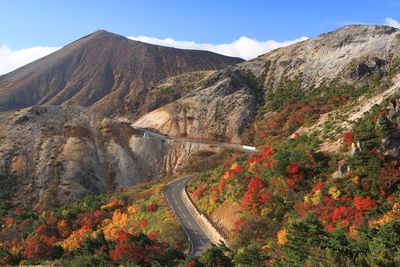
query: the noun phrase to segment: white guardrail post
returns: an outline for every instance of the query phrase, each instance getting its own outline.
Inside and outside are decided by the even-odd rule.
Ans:
[[[247,150],[256,151],[257,151],[256,147],[252,146],[242,145],[242,148]]]

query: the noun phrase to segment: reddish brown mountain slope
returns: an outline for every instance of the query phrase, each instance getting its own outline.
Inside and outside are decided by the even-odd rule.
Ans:
[[[125,111],[125,113],[135,112],[143,102],[148,92],[148,88],[168,77],[192,71],[219,69],[242,61],[241,59],[228,57],[205,51],[184,50],[153,45],[131,40],[121,36],[101,30],[77,40],[58,51],[23,67],[0,77],[0,111],[10,110],[40,104],[48,104],[68,106],[76,105],[83,106],[90,106],[106,115],[112,115]]]

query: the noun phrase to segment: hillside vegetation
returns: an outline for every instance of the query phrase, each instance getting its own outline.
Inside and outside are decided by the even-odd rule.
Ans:
[[[169,72],[168,63],[152,83],[142,84],[124,97],[121,111],[108,104],[113,98],[103,98],[88,109],[75,107],[36,106],[21,110],[0,113],[2,129],[0,147],[0,186],[5,189],[0,195],[0,264],[50,264],[72,266],[142,265],[147,266],[400,266],[400,260],[400,35],[400,30],[385,26],[351,25],[260,56],[252,60],[214,70],[239,60],[211,56],[213,60]],[[227,237],[228,244],[215,244],[200,257],[188,257],[189,244],[160,192],[168,179],[155,180],[166,174],[195,174],[186,187],[198,208],[210,217],[220,232]],[[188,143],[176,143],[141,137],[133,127],[148,128],[170,136],[254,145],[259,149],[255,154],[246,154]],[[80,42],[96,43],[97,38],[126,43],[125,39],[99,31]],[[150,81],[145,68],[139,71],[143,80]],[[114,119],[104,118],[111,112],[122,116]],[[0,80],[10,80],[9,86],[17,72]]]
[[[281,133],[278,138],[261,148],[257,155],[241,157],[220,167],[207,171],[190,184],[189,188],[199,207],[217,219],[221,207],[230,207],[225,203],[237,203],[240,207],[233,222],[219,218],[221,225],[234,225],[228,229],[222,229],[229,234],[232,249],[232,259],[237,265],[318,266],[393,266],[400,262],[398,247],[400,243],[400,194],[400,167],[398,147],[392,143],[398,137],[399,129],[397,108],[398,100],[395,96],[375,106],[360,119],[352,123],[351,131],[341,132],[341,148],[333,153],[320,152],[319,146],[322,141],[317,133],[288,136],[292,131],[286,132],[285,126],[274,128]],[[292,132],[306,122],[297,120],[297,124],[282,124],[293,126]],[[277,136],[272,133],[265,132],[266,137]],[[284,107],[291,106],[283,102]]]

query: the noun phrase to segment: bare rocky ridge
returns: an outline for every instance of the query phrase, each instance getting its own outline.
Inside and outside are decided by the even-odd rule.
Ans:
[[[400,30],[386,26],[350,25],[331,32],[321,35],[315,38],[300,42],[285,48],[281,48],[261,56],[254,61],[262,60],[270,64],[266,77],[265,84],[268,86],[275,87],[287,80],[299,80],[304,88],[316,87],[322,84],[336,80],[341,83],[353,84],[357,85],[362,81],[372,77],[379,79],[383,78],[384,74],[397,64],[398,64],[400,52]]]

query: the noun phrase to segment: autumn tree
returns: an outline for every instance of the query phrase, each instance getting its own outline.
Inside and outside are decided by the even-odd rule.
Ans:
[[[24,258],[30,259],[31,260],[50,259],[54,259],[60,257],[63,252],[63,251],[62,247],[55,245],[55,240],[50,241],[45,239],[44,237],[32,237],[28,242],[22,254]]]
[[[270,196],[268,192],[262,192],[263,188],[264,190],[264,185],[263,181],[258,177],[260,176],[254,176],[250,181],[247,187],[247,190],[244,195],[242,199],[242,207],[245,207],[244,208],[255,212],[259,210],[262,205],[266,202],[271,201],[272,197]]]

